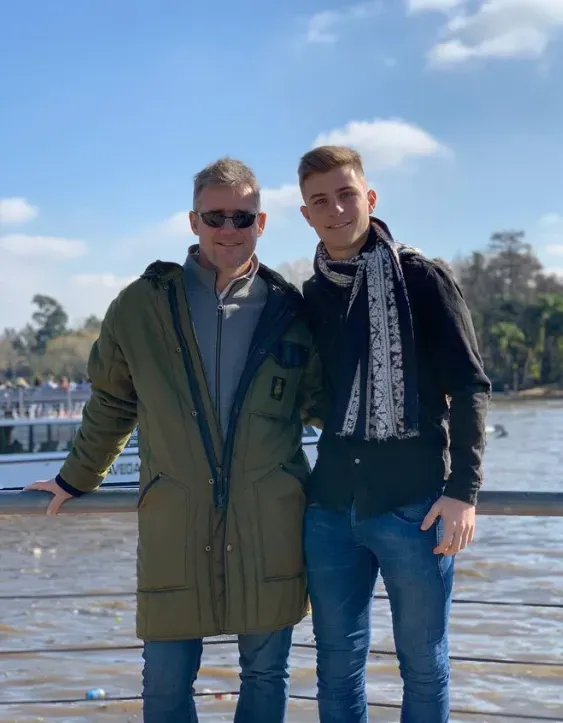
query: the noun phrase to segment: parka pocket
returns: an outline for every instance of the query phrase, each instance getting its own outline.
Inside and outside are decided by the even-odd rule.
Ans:
[[[138,543],[137,568],[138,591],[145,592],[192,588],[195,577],[194,561],[189,553],[195,549],[189,538],[192,530],[189,491],[174,480],[164,475],[158,475],[146,485],[139,498],[138,513],[139,538]]]
[[[303,535],[303,520],[306,502],[301,482],[283,467],[279,467],[255,484],[259,533],[258,539],[260,547],[259,558],[262,562],[262,573],[265,581],[296,578],[304,574]]]

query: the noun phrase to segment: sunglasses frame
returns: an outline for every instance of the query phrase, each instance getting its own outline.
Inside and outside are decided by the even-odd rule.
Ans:
[[[203,222],[207,227],[218,229],[223,227],[229,218],[233,227],[238,230],[250,228],[252,227],[259,215],[260,214],[247,211],[237,210],[231,215],[227,215],[220,211],[214,210],[204,212],[194,211],[194,212]],[[210,214],[213,214],[222,219],[222,223],[219,225],[211,224],[204,218]],[[252,218],[252,221],[248,224],[238,225],[234,222],[237,215],[238,214],[249,220]]]

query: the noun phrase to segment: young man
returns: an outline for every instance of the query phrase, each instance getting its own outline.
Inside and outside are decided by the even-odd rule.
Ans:
[[[213,163],[196,175],[191,226],[200,243],[190,249],[185,265],[156,261],[111,304],[88,363],[92,390],[74,446],[56,479],[32,484],[31,488],[53,492],[52,515],[67,498],[96,490],[138,423],[142,464],[138,508],[139,521],[137,634],[144,642],[143,698],[145,723],[195,723],[197,719],[192,687],[200,666],[203,636],[239,634],[241,688],[235,723],[281,723],[285,720],[288,694],[288,660],[293,625],[303,618],[307,607],[302,542],[305,483],[309,470],[301,445],[302,415],[322,393],[319,365],[304,316],[302,296],[282,278],[258,262],[254,250],[266,223],[256,177],[244,163],[226,158]]]
[[[320,147],[304,155],[299,166],[299,180],[304,200],[303,215],[319,236],[314,275],[303,287],[313,337],[328,379],[332,401],[318,449],[318,460],[307,487],[309,503],[305,519],[305,555],[318,655],[318,697],[321,723],[368,723],[364,675],[369,646],[372,597],[377,576],[382,575],[390,599],[397,656],[404,685],[401,723],[446,723],[449,719],[449,671],[447,630],[453,579],[453,556],[474,538],[476,496],[481,483],[481,466],[490,384],[483,370],[470,317],[459,288],[445,267],[394,241],[386,224],[373,216],[377,194],[367,186],[359,154],[346,147]]]

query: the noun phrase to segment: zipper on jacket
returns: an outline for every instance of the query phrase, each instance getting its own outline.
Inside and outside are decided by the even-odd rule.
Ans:
[[[217,418],[221,428],[221,358],[222,332],[224,305],[222,301],[220,299],[217,309],[217,328],[216,339],[215,362],[215,391]]]
[[[268,353],[275,343],[284,332],[296,314],[285,304],[277,310],[273,319],[267,322],[267,333],[262,337],[264,323],[259,325],[255,332],[247,363],[241,376],[234,398],[224,447],[223,462],[223,471],[221,491],[221,498],[224,508],[228,503],[229,475],[233,456],[237,422],[246,393],[256,373],[267,357]]]
[[[162,478],[162,473],[158,473],[153,479],[151,479],[141,494],[138,499],[137,508],[141,508],[140,507],[148,492],[153,486],[155,484]]]
[[[188,378],[193,401],[196,409],[198,425],[212,476],[215,481],[213,495],[215,508],[226,509],[228,502],[229,474],[233,456],[237,422],[246,393],[256,373],[276,341],[280,338],[295,316],[295,312],[284,299],[276,298],[277,306],[271,319],[264,312],[254,334],[249,355],[234,397],[223,453],[222,464],[217,459],[210,430],[206,416],[200,389],[191,361],[188,345],[182,330],[179,316],[177,292],[174,283],[168,283],[168,297],[175,333],[180,346],[184,365]],[[267,306],[273,303],[268,299]]]
[[[200,388],[193,367],[186,338],[183,333],[179,316],[177,291],[174,283],[169,282],[168,287],[168,299],[174,328],[181,352],[184,366],[187,375],[191,393],[197,415],[197,421],[202,441],[207,457],[211,475],[215,482],[213,492],[215,506],[220,507],[224,505],[221,493],[223,474],[215,453],[212,436],[206,416]]]

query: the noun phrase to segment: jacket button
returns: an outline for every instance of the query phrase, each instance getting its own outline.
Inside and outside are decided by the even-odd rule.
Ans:
[[[213,485],[215,482],[215,480],[211,478],[211,479],[208,480],[208,483],[209,485]]]
[[[211,550],[211,545],[210,547],[209,545],[205,547],[205,551],[208,552],[212,551]]]
[[[177,346],[179,347],[176,347],[176,352],[179,353],[181,352],[181,347]]]
[[[231,552],[232,550],[233,549],[231,544],[228,544],[226,548],[227,552]]]
[[[360,464],[360,459],[358,458],[357,457],[354,461],[354,463],[357,464],[355,465]]]
[[[195,418],[196,416],[197,418],[197,410],[196,412],[195,410],[191,412],[191,416]]]
[[[260,349],[259,352],[260,355],[265,355],[266,353],[265,349]]]

